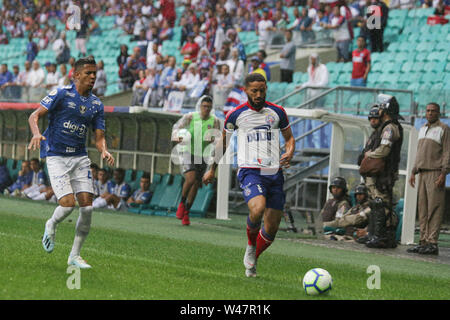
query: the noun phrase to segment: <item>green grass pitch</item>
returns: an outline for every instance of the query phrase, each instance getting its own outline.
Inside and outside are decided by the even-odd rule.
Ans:
[[[180,300],[189,299],[224,300],[234,299],[241,300],[342,299],[448,299],[450,295],[450,269],[448,265],[357,251],[337,249],[309,244],[293,237],[297,236],[280,231],[277,239],[259,259],[258,278],[245,278],[242,261],[246,243],[245,217],[233,216],[231,221],[218,221],[214,219],[191,218],[191,226],[185,227],[175,218],[150,216],[102,211],[94,211],[93,222],[90,234],[82,250],[82,256],[94,267],[89,270],[82,270],[80,276],[80,289],[69,289],[66,284],[71,274],[67,272],[67,257],[71,249],[78,210],[74,210],[71,216],[58,226],[55,249],[50,255],[42,249],[41,240],[45,222],[51,215],[56,205],[44,203],[0,197],[0,299],[145,299]],[[329,271],[333,278],[333,288],[328,295],[312,297],[306,295],[301,285],[301,278],[310,268],[320,267]],[[366,273],[369,265],[377,265],[381,270],[380,289],[367,289],[367,280],[372,274]]]

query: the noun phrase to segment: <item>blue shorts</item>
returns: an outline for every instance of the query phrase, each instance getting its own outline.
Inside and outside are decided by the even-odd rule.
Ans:
[[[240,187],[243,191],[244,198],[247,203],[251,199],[256,196],[263,195],[266,199],[266,208],[270,208],[278,210],[284,210],[285,198],[285,194],[283,190],[284,178],[282,170],[279,170],[275,175],[261,175],[260,169],[240,168],[238,174],[238,178],[240,185]]]

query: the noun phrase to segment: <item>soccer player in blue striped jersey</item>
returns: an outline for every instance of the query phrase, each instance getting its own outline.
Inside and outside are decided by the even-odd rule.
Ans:
[[[54,248],[55,233],[57,225],[65,219],[73,210],[75,206],[75,196],[80,207],[73,246],[68,259],[68,265],[74,265],[81,268],[91,268],[80,256],[81,248],[90,230],[92,213],[93,189],[92,173],[90,167],[91,163],[87,155],[86,140],[88,129],[92,128],[95,135],[95,146],[110,167],[114,165],[114,159],[107,149],[105,135],[105,125],[103,103],[91,92],[96,80],[97,67],[95,61],[92,57],[82,58],[75,62],[74,71],[74,84],[53,90],[41,100],[40,107],[29,116],[29,123],[33,136],[27,149],[33,150],[40,149],[41,158],[46,158],[50,182],[59,204],[52,216],[46,223],[44,235],[42,241],[44,250],[50,253]],[[48,116],[48,127],[42,135],[39,129],[38,124],[39,119]]]
[[[207,184],[212,182],[220,156],[224,154],[230,137],[233,131],[237,129],[238,137],[238,179],[249,209],[249,215],[247,221],[247,231],[248,243],[244,257],[245,275],[249,277],[255,277],[257,260],[261,253],[267,249],[275,239],[283,213],[285,201],[285,194],[283,188],[284,180],[282,167],[289,168],[295,147],[295,142],[286,113],[282,107],[266,101],[266,95],[267,87],[265,78],[260,74],[249,74],[245,80],[245,91],[248,97],[248,101],[232,110],[227,114],[222,135],[222,139],[216,148],[215,161],[203,177],[203,182]],[[280,156],[279,135],[280,131],[285,141],[286,151]],[[264,218],[264,226],[260,225]]]

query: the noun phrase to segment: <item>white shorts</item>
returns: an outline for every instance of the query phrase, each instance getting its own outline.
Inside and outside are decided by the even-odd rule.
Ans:
[[[94,193],[92,174],[90,167],[91,161],[87,156],[72,156],[68,157],[56,156],[48,156],[46,162],[49,176],[52,188],[58,200],[59,200],[66,195],[71,194],[75,195],[81,192]]]

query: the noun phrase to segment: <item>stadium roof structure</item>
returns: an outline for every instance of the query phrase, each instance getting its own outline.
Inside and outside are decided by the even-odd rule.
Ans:
[[[328,184],[334,176],[355,177],[360,180],[359,167],[356,163],[355,157],[349,156],[356,151],[360,151],[364,146],[369,137],[372,130],[366,117],[360,117],[351,115],[339,114],[320,109],[308,109],[286,108],[287,116],[315,120],[332,124],[332,131],[330,149]],[[401,242],[403,244],[410,244],[414,243],[414,237],[415,217],[417,202],[417,188],[412,188],[407,182],[415,160],[417,147],[418,133],[417,129],[409,123],[402,123],[404,131],[404,137],[402,149],[402,155],[407,154],[406,161],[401,162],[399,170],[399,179],[396,183],[396,187],[400,187],[399,192],[404,201]],[[230,165],[222,162],[218,167],[217,200],[216,219],[228,219],[228,197],[230,186]],[[225,154],[225,160],[229,155]]]

